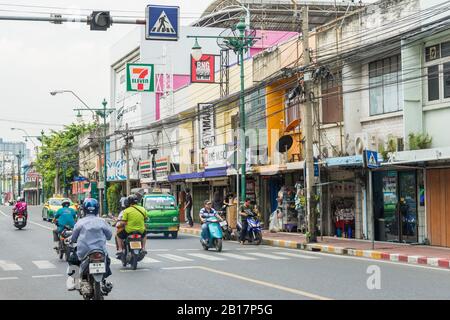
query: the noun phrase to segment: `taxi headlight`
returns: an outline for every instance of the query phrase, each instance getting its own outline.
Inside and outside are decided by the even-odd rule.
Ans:
[[[176,222],[178,219],[178,217],[173,217],[173,222]]]

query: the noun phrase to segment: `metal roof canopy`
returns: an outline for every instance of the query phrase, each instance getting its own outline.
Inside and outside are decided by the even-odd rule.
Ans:
[[[259,30],[267,30],[290,31],[299,32],[301,28],[301,9],[304,5],[309,7],[309,24],[310,30],[342,16],[349,12],[359,9],[365,5],[348,1],[332,1],[328,0],[324,1],[278,0],[214,0],[208,7],[197,22],[195,22],[191,25],[201,27],[216,27],[229,28],[236,25],[245,13],[242,9],[235,6],[244,6],[248,8],[251,14],[251,28]],[[297,13],[294,11],[297,6]],[[296,17],[296,22],[293,17]]]

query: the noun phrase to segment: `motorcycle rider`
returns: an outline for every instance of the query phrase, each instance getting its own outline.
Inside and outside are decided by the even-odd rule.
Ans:
[[[98,217],[99,209],[99,205],[97,200],[92,198],[87,198],[83,203],[83,209],[86,216],[78,221],[75,225],[71,239],[72,242],[77,243],[76,253],[79,261],[83,261],[86,257],[88,253],[94,250],[102,250],[106,256],[106,272],[104,276],[105,279],[111,275],[110,263],[110,259],[107,253],[106,242],[112,238],[112,233],[111,229],[104,219]],[[103,290],[111,291],[112,285],[104,280],[102,281]]]
[[[247,198],[246,198],[243,206],[241,206],[239,216],[240,214],[241,220],[241,224],[242,226],[240,236],[240,244],[242,244],[243,245],[245,241],[248,228],[248,226],[247,217],[253,214],[251,204],[251,199]]]
[[[73,229],[77,218],[77,212],[72,208],[70,208],[71,201],[68,199],[63,199],[61,204],[62,208],[58,209],[54,217],[53,222],[58,226],[53,232],[55,244],[56,245],[55,249],[57,249],[59,240],[59,234],[63,231],[65,226],[67,226]]]
[[[139,205],[140,201],[140,196],[133,194],[128,197],[128,203],[129,207],[125,209],[122,217],[121,218],[121,222],[124,226],[124,229],[117,234],[118,240],[118,248],[119,246],[118,256],[120,257],[124,250],[124,241],[128,236],[134,232],[139,232],[142,236],[142,254],[144,255],[148,252],[145,250],[146,240],[146,234],[145,221],[147,217],[146,209]]]
[[[208,243],[209,239],[209,234],[208,227],[206,221],[207,219],[211,217],[215,217],[221,221],[223,221],[222,217],[212,208],[212,204],[210,200],[205,200],[204,203],[204,208],[200,209],[199,216],[202,224],[201,239],[205,244]]]
[[[17,200],[16,204],[14,205],[13,212],[13,221],[15,221],[16,214],[19,212],[25,213],[24,214],[26,219],[27,217],[27,204],[24,199],[25,198],[18,197]]]
[[[122,220],[125,209],[129,207],[128,199],[127,197],[122,201],[121,208],[122,206],[122,211],[120,212],[114,225],[116,228],[116,234],[115,238],[117,255],[118,259],[121,255],[122,251],[122,249],[119,250],[119,243],[121,242],[121,238],[119,236],[120,233],[124,230],[125,226],[125,224],[123,220]]]

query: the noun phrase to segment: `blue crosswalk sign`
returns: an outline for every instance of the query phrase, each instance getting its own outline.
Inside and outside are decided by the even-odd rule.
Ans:
[[[179,37],[179,6],[170,6],[148,5],[146,11],[146,40],[168,40],[177,41]]]
[[[365,159],[367,167],[368,168],[372,169],[377,168],[379,167],[378,158],[378,153],[374,151],[366,150],[365,151]]]

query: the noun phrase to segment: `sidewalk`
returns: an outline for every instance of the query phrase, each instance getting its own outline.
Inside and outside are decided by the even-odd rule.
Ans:
[[[450,268],[450,248],[445,248],[422,245],[415,245],[375,241],[375,249],[372,251],[372,242],[365,240],[346,239],[333,237],[318,237],[318,242],[314,244],[306,244],[304,234],[282,232],[272,233],[267,230],[263,230],[263,244],[271,246],[282,247],[336,254],[369,258],[379,260],[384,260],[414,264],[428,265],[433,267]],[[200,225],[196,224],[191,228],[181,224],[179,232],[189,234],[200,235]]]

